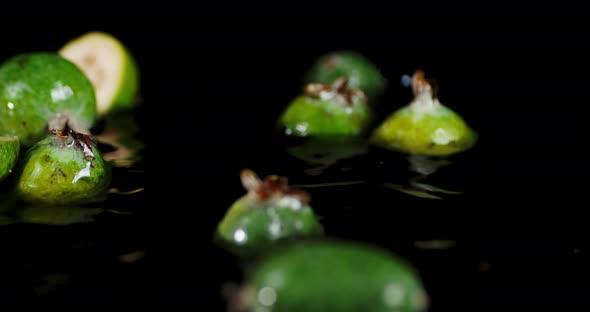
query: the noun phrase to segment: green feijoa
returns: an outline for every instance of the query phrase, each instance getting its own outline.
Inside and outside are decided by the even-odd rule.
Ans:
[[[372,134],[371,142],[378,146],[411,154],[434,156],[442,156],[454,154],[469,149],[476,143],[478,135],[473,129],[468,126],[461,116],[449,108],[441,104],[429,82],[424,79],[423,71],[417,71],[412,78],[412,86],[415,97],[410,104],[392,113]]]
[[[16,184],[16,195],[25,202],[49,205],[68,205],[96,201],[100,199],[107,193],[111,178],[110,166],[105,163],[95,143],[91,137],[66,128],[62,130],[53,130],[49,136],[36,144],[25,153],[20,161]]]
[[[258,254],[272,246],[277,242],[292,240],[303,237],[323,235],[323,229],[309,204],[309,195],[302,191],[288,188],[286,178],[273,175],[261,181],[252,170],[243,170],[241,174],[242,183],[248,193],[234,202],[218,225],[216,234],[218,242],[229,251],[239,255],[245,255],[250,256]]]
[[[240,303],[250,311],[286,312],[293,311],[321,312],[326,311],[353,312],[367,311],[378,312],[389,312],[393,311],[408,312],[424,311],[427,307],[427,296],[419,275],[409,263],[395,255],[379,248],[352,242],[323,240],[325,241],[305,241],[295,242],[274,251],[259,261],[247,274],[247,282],[237,296],[239,300],[231,303]]]
[[[347,87],[347,78],[343,77],[331,85],[316,83],[305,85],[304,94],[296,97],[288,106],[279,119],[278,125],[286,135],[300,137],[352,137],[361,135],[365,130],[371,119],[371,112],[367,105],[364,93],[358,89],[352,89]]]
[[[306,75],[305,81],[308,83],[317,83],[315,82],[330,84],[334,82],[339,78],[343,76],[348,78],[350,87],[362,90],[367,95],[369,103],[373,104],[378,97],[382,95],[387,85],[387,81],[382,75],[376,65],[364,56],[357,52],[353,51],[334,51],[320,57],[312,66]]]
[[[55,119],[66,120],[75,131],[87,133],[96,121],[96,103],[94,90],[90,82],[77,66],[55,53],[30,53],[14,56],[0,65],[0,134],[16,136],[20,139],[21,146],[29,147],[46,136],[49,123]]]

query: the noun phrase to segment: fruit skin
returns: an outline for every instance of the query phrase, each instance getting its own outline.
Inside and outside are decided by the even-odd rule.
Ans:
[[[317,220],[311,207],[306,205],[296,210],[291,207],[282,205],[265,207],[258,207],[251,204],[247,198],[241,198],[232,205],[224,218],[219,225],[218,229],[219,239],[221,239],[226,247],[237,254],[248,254],[257,253],[271,246],[272,244],[281,240],[292,239],[323,234],[323,230],[321,225]],[[244,234],[237,234],[239,232]]]
[[[19,137],[22,146],[29,147],[46,136],[48,123],[52,119],[59,113],[66,114],[69,118],[70,126],[79,132],[87,132],[94,124],[96,120],[96,101],[93,87],[85,76],[75,65],[56,54],[43,52],[18,55],[7,60],[0,67],[0,135],[13,135]]]
[[[117,96],[115,96],[110,112],[127,109],[131,107],[137,102],[139,94],[139,87],[140,83],[139,78],[139,68],[135,59],[126,47],[121,46],[125,53],[126,60],[124,62],[125,66],[123,79],[123,83],[120,88]]]
[[[354,51],[335,51],[322,56],[315,62],[306,75],[305,80],[306,83],[317,82],[331,84],[340,77],[344,76],[348,77],[350,87],[362,90],[367,96],[370,104],[375,103],[379,96],[383,94],[387,85],[387,81],[381,74],[378,68],[370,61],[365,57],[359,53]]]
[[[14,137],[0,137],[0,181],[4,180],[7,176],[11,173],[14,166],[17,161],[19,155],[20,145],[18,138]]]
[[[353,106],[349,112],[337,104],[330,100],[322,100],[314,99],[304,96],[298,96],[289,105],[287,109],[280,118],[280,124],[285,127],[285,132],[289,135],[304,137],[307,136],[357,136],[363,133],[364,125],[369,122],[369,113],[364,106]]]
[[[477,135],[472,129],[468,127],[463,119],[457,114],[447,107],[441,106],[434,111],[430,112],[420,112],[408,107],[402,108],[391,115],[375,130],[370,141],[374,144],[385,148],[397,150],[410,154],[416,154],[436,156],[442,156],[457,153],[468,149],[474,145],[477,140]]]
[[[411,154],[431,156],[445,156],[464,151],[470,148],[476,143],[478,136],[476,132],[468,126],[461,116],[449,108],[441,104],[429,82],[424,79],[423,71],[418,71],[413,75],[412,84],[415,96],[411,103],[388,116],[385,120],[372,134],[371,143],[381,147]]]
[[[122,75],[118,77],[109,77],[109,79],[118,79],[118,88],[111,99],[105,99],[106,103],[99,103],[100,99],[97,102],[97,112],[99,116],[103,116],[109,113],[127,109],[133,106],[137,102],[139,95],[140,75],[139,68],[135,59],[127,47],[122,44],[119,40],[112,35],[104,32],[96,31],[92,31],[72,40],[64,45],[58,52],[60,55],[76,64],[84,72],[84,65],[69,57],[70,50],[80,47],[88,42],[95,40],[100,40],[110,44],[119,51],[119,55],[123,58],[121,62],[123,67],[121,70]]]
[[[84,154],[80,147],[81,142],[76,140],[72,142],[73,138],[72,134],[53,134],[36,144],[27,151],[19,165],[15,192],[20,199],[26,202],[47,205],[67,205],[97,201],[101,199],[106,193],[111,180],[111,168],[104,162],[100,153],[94,144],[90,144],[90,148],[93,155],[92,159]]]
[[[354,312],[359,311],[388,312],[393,311],[408,312],[425,311],[427,304],[427,296],[419,276],[410,265],[403,260],[383,250],[358,243],[339,241],[301,241],[285,246],[262,259],[248,275],[248,286],[245,291],[245,301],[250,303],[249,311],[259,311],[263,309],[270,312],[299,311],[317,312],[324,311]]]
[[[353,137],[363,134],[372,117],[364,96],[360,90],[356,89],[348,89],[340,91],[332,89],[331,91],[327,85],[323,85],[327,92],[331,92],[327,96],[315,94],[311,95],[306,91],[314,86],[319,86],[319,84],[307,84],[305,94],[296,97],[288,106],[279,119],[279,127],[282,127],[285,134],[289,136],[304,137],[310,136],[319,137]],[[344,93],[350,91],[357,92],[350,98],[350,102],[345,103],[339,100]]]
[[[248,194],[240,198],[233,203],[217,227],[216,236],[217,242],[234,254],[247,257],[256,256],[279,242],[293,240],[299,238],[323,235],[323,228],[317,219],[312,209],[307,203],[306,195],[300,191],[286,189],[286,185],[282,185],[276,190],[272,180],[280,177],[272,176],[262,181],[258,180],[259,185],[249,189]],[[242,181],[248,175],[258,179],[251,171],[245,169],[242,173]],[[260,193],[268,191],[270,193],[261,197]],[[244,181],[245,187],[250,187]]]

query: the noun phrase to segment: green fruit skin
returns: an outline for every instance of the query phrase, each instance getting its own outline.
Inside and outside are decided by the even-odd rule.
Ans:
[[[279,241],[293,240],[297,238],[319,236],[323,235],[323,227],[318,221],[312,209],[308,204],[297,209],[287,206],[280,205],[263,207],[253,206],[247,197],[242,197],[233,204],[217,227],[217,238],[222,246],[237,255],[250,256],[262,253]],[[243,241],[238,238],[237,231],[244,231]]]
[[[433,111],[429,112],[422,112],[411,107],[405,107],[395,112],[386,119],[373,133],[371,138],[371,142],[376,145],[389,149],[396,150],[410,154],[416,154],[434,156],[445,156],[464,151],[472,147],[476,143],[478,136],[476,132],[471,129],[459,115],[447,107],[441,105]]]
[[[92,161],[94,167],[89,167],[88,176],[83,176],[88,162],[84,158],[83,153],[73,147],[58,147],[55,136],[50,136],[36,144],[25,153],[17,176],[16,195],[25,202],[48,205],[67,205],[97,201],[106,193],[111,180],[111,169],[104,161],[96,146],[91,147],[95,157]],[[75,181],[77,175],[82,176]]]
[[[357,52],[349,51],[338,51],[321,56],[306,74],[305,83],[317,82],[330,84],[340,77],[345,76],[349,78],[349,87],[356,88],[362,90],[367,96],[370,103],[374,103],[377,98],[383,93],[387,85],[387,81],[381,74],[377,67],[366,58]]]
[[[111,107],[107,113],[110,113],[127,109],[131,107],[136,103],[137,103],[139,91],[139,68],[136,61],[129,51],[125,47],[121,46],[124,52],[125,58],[124,64],[125,64],[124,72],[121,85],[119,89]]]
[[[72,63],[66,60],[55,53],[32,53],[17,55],[4,62],[0,67],[0,135],[11,135],[18,136],[23,146],[28,147],[42,139],[47,133],[48,121],[53,118],[59,113],[67,112],[78,124],[86,129],[90,129],[96,121],[96,100],[94,90],[91,84],[84,74]]]
[[[12,171],[13,168],[17,161],[19,155],[20,145],[19,140],[3,140],[0,137],[0,181],[4,180]]]
[[[294,243],[264,259],[249,274],[248,283],[255,291],[250,293],[252,304],[249,311],[285,312],[290,311],[322,312],[326,311],[353,312],[369,311],[376,312],[389,312],[393,311],[408,312],[423,311],[426,307],[426,295],[419,276],[408,263],[382,250],[355,243],[327,241],[307,242]]]
[[[279,126],[283,127],[286,134],[291,136],[304,137],[310,136],[321,137],[352,137],[361,135],[366,129],[366,127],[371,120],[371,114],[365,103],[359,101],[354,103],[350,106],[345,106],[330,99],[324,100],[316,99],[302,95],[295,98],[288,106],[279,119]]]

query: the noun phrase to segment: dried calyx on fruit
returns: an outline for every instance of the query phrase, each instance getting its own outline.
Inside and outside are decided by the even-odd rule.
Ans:
[[[58,130],[54,129],[50,130],[50,134],[56,136],[56,141],[57,145],[61,148],[69,147],[73,147],[83,154],[85,160],[90,161],[92,167],[94,167],[93,160],[95,159],[95,155],[92,150],[92,147],[97,143],[91,136],[76,132],[67,126],[65,129]]]
[[[353,51],[335,51],[321,56],[315,62],[309,70],[305,78],[306,83],[312,83],[317,82],[329,84],[333,83],[341,77],[348,78],[350,87],[362,90],[367,95],[370,105],[374,105],[385,90],[387,85],[387,81],[381,74],[377,66],[364,56],[357,52]]]
[[[16,192],[21,200],[32,203],[56,205],[65,205],[89,202],[100,200],[107,192],[111,179],[110,166],[104,161],[95,141],[91,136],[74,131],[66,123],[65,127],[50,130],[50,135],[30,148],[20,161],[19,170],[17,175]]]
[[[349,88],[348,82],[348,78],[344,77],[341,77],[331,84],[315,83],[306,84],[304,91],[305,96],[315,99],[321,99],[323,100],[332,99],[337,103],[347,106],[351,106],[356,101],[366,101],[366,96],[360,89]]]
[[[288,188],[288,181],[286,177],[275,175],[268,176],[262,181],[252,170],[246,169],[241,172],[240,175],[243,187],[248,191],[246,198],[256,204],[270,206],[278,204],[280,200],[285,202],[285,198],[291,199],[295,201],[295,206],[300,205],[305,205],[309,203],[310,199],[309,195],[305,192],[301,190]]]
[[[286,240],[323,234],[323,229],[309,204],[310,196],[304,191],[289,188],[287,178],[273,175],[261,180],[252,170],[242,170],[241,175],[242,186],[247,190],[247,194],[235,201],[219,224],[217,230],[217,238],[219,243],[233,253],[240,255],[255,255],[265,250],[276,242]]]
[[[477,142],[477,133],[467,125],[460,115],[442,104],[436,94],[436,86],[433,80],[425,80],[423,71],[417,71],[412,78],[412,86],[414,97],[411,103],[393,113],[373,132],[371,140],[373,144],[386,148],[412,154],[417,154],[435,156],[444,156],[464,151],[472,147]]]
[[[315,83],[307,84],[304,89],[304,93],[293,100],[282,114],[279,120],[279,125],[286,135],[301,137],[311,136],[318,137],[348,137],[361,135],[370,121],[371,116],[365,94],[359,89],[349,88],[348,84],[349,80],[345,77],[341,77],[331,84]]]

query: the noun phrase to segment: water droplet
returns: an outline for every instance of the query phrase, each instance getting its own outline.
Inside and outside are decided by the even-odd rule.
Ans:
[[[395,283],[392,283],[387,285],[384,289],[383,294],[383,299],[386,305],[393,308],[401,306],[403,302],[405,296],[405,292],[404,288],[400,285]]]
[[[81,178],[90,176],[90,170],[91,162],[87,160],[86,167],[82,169],[77,173],[72,181],[72,184],[76,183]]]
[[[7,94],[9,98],[13,99],[22,97],[24,91],[32,92],[33,90],[26,84],[22,82],[18,81],[14,83],[7,86],[6,87],[6,94]]]
[[[296,125],[296,130],[302,134],[305,134],[308,127],[308,124],[306,123],[300,123]]]
[[[65,85],[60,81],[59,81],[55,83],[54,87],[51,91],[51,95],[53,102],[56,102],[66,100],[70,98],[73,94],[72,90],[69,86]]]
[[[275,290],[271,287],[264,287],[260,289],[258,293],[257,298],[260,304],[267,307],[272,305],[276,302],[277,296]]]
[[[269,231],[272,236],[275,237],[279,236],[281,228],[281,226],[280,222],[274,221],[269,225]]]
[[[239,229],[234,232],[234,239],[238,244],[242,244],[246,242],[247,238],[247,236],[246,232],[242,229]]]
[[[437,144],[445,145],[447,144],[454,139],[453,135],[448,132],[444,129],[442,128],[438,128],[434,133],[432,137],[432,140]]]

